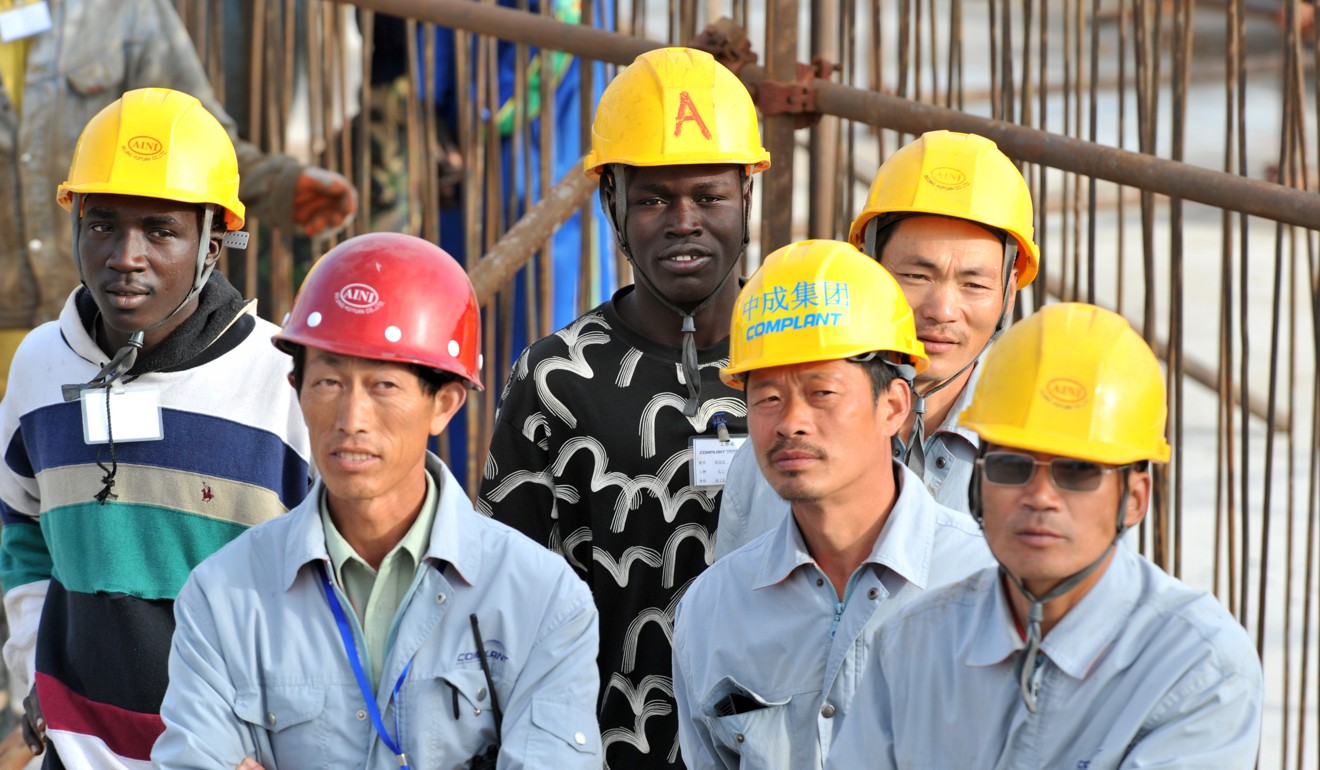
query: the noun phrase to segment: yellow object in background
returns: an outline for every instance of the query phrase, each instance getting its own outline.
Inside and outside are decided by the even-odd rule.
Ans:
[[[4,398],[7,387],[10,365],[21,340],[32,330],[28,329],[0,329],[0,401]]]
[[[7,43],[0,41],[0,79],[4,84],[7,95],[18,113],[22,112],[23,85],[25,80],[27,56],[32,38],[27,37]],[[14,0],[0,0],[0,13],[20,6],[29,4],[28,0],[21,2]],[[4,370],[7,374],[9,357],[4,358]],[[0,387],[0,395],[4,392]]]

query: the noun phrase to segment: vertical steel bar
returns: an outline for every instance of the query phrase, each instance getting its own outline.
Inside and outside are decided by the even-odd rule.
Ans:
[[[762,179],[762,212],[772,206],[779,215],[762,217],[761,249],[763,255],[790,242],[792,238],[794,128],[794,117],[790,115],[772,115],[765,119],[764,137],[774,166]],[[767,6],[767,70],[770,77],[783,82],[791,82],[796,74],[798,0],[773,0]]]
[[[839,145],[837,133],[841,120],[832,116],[822,116],[819,122],[809,130],[809,171],[808,236],[813,237],[825,237],[833,235],[838,198],[836,193],[839,176],[838,157]],[[841,20],[835,0],[811,0],[811,53],[813,57],[822,57],[831,62],[838,62],[840,51],[838,27]]]

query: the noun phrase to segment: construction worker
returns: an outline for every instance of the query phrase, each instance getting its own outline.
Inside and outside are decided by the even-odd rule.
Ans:
[[[4,395],[10,361],[19,342],[33,327],[57,318],[70,291],[78,286],[78,275],[69,260],[71,247],[67,217],[50,195],[69,168],[80,132],[87,121],[128,90],[145,87],[166,87],[194,95],[224,126],[236,145],[242,179],[241,196],[254,216],[288,231],[318,235],[346,223],[357,209],[354,188],[342,175],[305,164],[289,156],[266,153],[239,138],[234,122],[221,108],[187,32],[170,0],[0,0],[0,14],[6,16],[0,48],[0,186],[7,194],[0,211],[0,398]]]
[[[153,767],[228,770],[238,767],[471,768],[517,767],[592,770],[600,767],[600,741],[595,720],[597,623],[590,592],[563,560],[509,528],[477,514],[450,469],[426,448],[429,437],[440,435],[472,389],[481,389],[481,323],[475,291],[458,263],[435,245],[405,234],[375,233],[352,238],[331,250],[313,267],[275,344],[294,359],[290,381],[309,429],[319,480],[304,502],[288,515],[251,530],[196,568],[179,595],[168,692],[161,710],[166,727],[152,754]]]
[[[1088,304],[1047,305],[1008,331],[986,358],[985,371],[961,423],[982,439],[972,491],[972,510],[999,565],[921,598],[884,624],[872,642],[870,662],[828,765],[832,768],[962,767],[1137,768],[1252,768],[1257,760],[1262,712],[1262,668],[1247,633],[1211,595],[1187,587],[1118,541],[1145,516],[1152,486],[1148,463],[1168,461],[1171,449],[1164,437],[1166,412],[1163,376],[1153,352],[1122,317]]]
[[[223,126],[192,96],[163,88],[129,92],[89,120],[57,200],[72,213],[74,249],[82,286],[68,298],[58,322],[45,323],[26,338],[17,352],[11,388],[0,405],[0,438],[7,461],[0,465],[0,512],[4,522],[0,574],[12,635],[4,650],[6,663],[27,696],[25,725],[29,746],[39,753],[48,734],[47,767],[95,768],[142,767],[162,726],[157,712],[165,691],[168,644],[174,628],[173,600],[191,568],[249,526],[287,511],[305,496],[309,477],[309,444],[292,396],[277,389],[288,366],[265,342],[276,328],[255,316],[255,301],[246,301],[214,268],[223,244],[241,246],[244,217],[235,152]]]
[[[745,390],[751,443],[765,477],[792,509],[772,530],[715,564],[693,583],[679,603],[674,642],[674,687],[678,705],[683,759],[689,769],[748,768],[819,769],[855,693],[871,632],[899,608],[926,590],[954,581],[993,563],[972,517],[937,504],[914,473],[892,457],[891,440],[907,420],[912,405],[911,380],[929,365],[902,290],[885,269],[846,242],[821,240],[793,244],[772,253],[742,289],[732,321],[730,362],[722,373],[730,385]]]
[[[600,180],[601,203],[637,281],[560,331],[531,345],[515,364],[500,406],[480,491],[480,508],[562,554],[592,588],[601,617],[601,722],[607,767],[641,770],[679,766],[670,660],[674,603],[686,585],[710,563],[723,465],[745,433],[745,404],[717,375],[728,356],[728,323],[738,291],[738,268],[750,235],[751,175],[768,167],[770,157],[761,144],[754,105],[742,82],[705,52],[672,47],[643,54],[608,85],[597,108],[585,171]]]
[[[971,397],[982,354],[1010,321],[1016,291],[1030,284],[1037,272],[1039,251],[1033,240],[1033,204],[1023,176],[992,141],[973,134],[933,130],[894,153],[878,170],[865,206],[851,226],[850,240],[889,269],[898,281],[914,311],[918,335],[931,361],[928,369],[916,378],[915,405],[893,451],[914,470],[938,502],[958,510],[967,511],[967,486],[977,445],[976,435],[958,424],[958,415]],[[720,558],[776,524],[789,510],[758,471],[757,460],[745,445],[732,462],[720,510],[717,554]]]

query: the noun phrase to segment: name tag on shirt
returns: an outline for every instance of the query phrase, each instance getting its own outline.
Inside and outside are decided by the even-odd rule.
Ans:
[[[151,387],[139,387],[127,386],[120,388],[112,387],[109,391],[109,421],[107,421],[107,390],[103,388],[89,388],[82,391],[81,398],[84,440],[88,445],[109,443],[112,435],[115,443],[123,443],[159,440],[163,438],[163,428],[157,388]]]
[[[729,466],[736,451],[747,439],[747,435],[730,435],[728,441],[722,441],[719,437],[695,436],[691,439],[692,460],[691,465],[692,481],[693,487],[719,489],[724,485]]]
[[[9,10],[0,13],[0,42],[7,43],[33,36],[48,31],[53,26],[47,1],[41,1]]]

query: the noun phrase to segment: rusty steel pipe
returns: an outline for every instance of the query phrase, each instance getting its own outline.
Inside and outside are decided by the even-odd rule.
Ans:
[[[577,24],[562,22],[553,18],[508,8],[463,0],[337,0],[360,8],[494,37],[511,42],[556,50],[593,60],[625,65],[631,63],[638,55],[665,46],[661,43]]]
[[[483,305],[490,301],[501,287],[507,285],[517,271],[529,263],[533,255],[545,245],[556,229],[587,203],[598,189],[598,183],[581,172],[581,159],[564,177],[511,228],[505,232],[487,253],[469,273],[479,301]]]
[[[977,133],[996,141],[1004,152],[1015,159],[1088,176],[1157,193],[1320,231],[1320,199],[1313,193],[1111,147],[880,93],[819,80],[813,82],[817,107],[820,112],[910,134],[939,129]],[[358,7],[498,37],[505,40],[554,49],[590,59],[624,64],[662,44],[613,32],[563,22],[515,10],[460,0],[351,0]],[[746,66],[739,75],[750,88],[767,76],[763,67]]]
[[[1170,196],[1320,231],[1320,198],[1314,193],[1084,141],[1056,134],[873,92],[816,80],[816,105],[822,112],[912,134],[940,128],[980,134],[995,141],[1006,154],[1016,159]],[[743,70],[744,81],[762,76]]]

